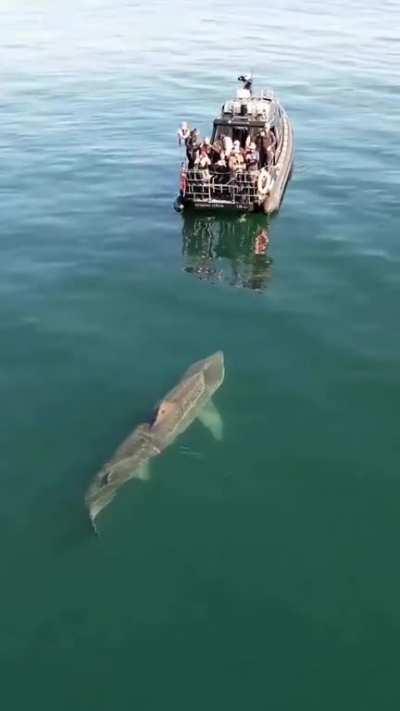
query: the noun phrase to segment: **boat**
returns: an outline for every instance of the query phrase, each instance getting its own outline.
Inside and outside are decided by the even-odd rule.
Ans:
[[[236,93],[236,97],[225,102],[218,117],[214,119],[211,140],[197,144],[197,156],[195,161],[189,151],[191,138],[186,139],[187,157],[181,166],[179,194],[175,202],[175,209],[182,212],[185,208],[208,209],[228,208],[246,212],[262,211],[266,214],[271,214],[279,210],[293,168],[294,156],[294,136],[293,127],[286,111],[271,89],[261,91],[257,96],[252,89],[253,78],[248,74],[238,77],[243,86]],[[246,161],[237,167],[232,157],[232,152],[240,153],[246,159],[252,149],[258,160],[251,165]],[[199,156],[205,154],[202,147],[211,159],[208,165],[205,159],[203,164],[199,163]],[[217,161],[222,151],[223,161]],[[224,160],[228,163],[224,169]]]

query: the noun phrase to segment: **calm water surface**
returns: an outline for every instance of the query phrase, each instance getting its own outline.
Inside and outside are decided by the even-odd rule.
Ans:
[[[400,620],[399,522],[400,292],[399,3],[335,0],[327,6],[314,0],[251,1],[242,7],[231,2],[137,2],[93,0],[66,3],[0,2],[1,127],[0,216],[1,460],[0,537],[1,553],[0,662],[4,708],[15,710],[231,709],[391,711],[399,707],[398,660]],[[180,153],[174,138],[179,121],[187,118],[205,134],[221,102],[233,91],[236,74],[253,69],[261,84],[273,85],[296,125],[296,168],[281,213],[267,224],[263,216],[179,216],[172,210]],[[91,535],[83,505],[84,492],[95,471],[191,362],[221,347],[226,354],[227,377],[215,400],[225,422],[225,440],[219,444],[197,423],[153,465],[151,482],[130,485],[102,517],[100,539]],[[267,227],[271,241],[268,255],[255,255],[256,235]]]

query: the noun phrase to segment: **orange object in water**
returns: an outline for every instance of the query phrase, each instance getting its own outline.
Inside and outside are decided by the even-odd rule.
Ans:
[[[257,255],[261,255],[266,253],[270,241],[268,234],[266,230],[262,230],[259,235],[257,235],[255,242],[255,246],[254,253]]]

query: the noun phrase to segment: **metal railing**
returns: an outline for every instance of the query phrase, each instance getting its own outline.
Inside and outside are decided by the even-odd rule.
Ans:
[[[197,204],[224,204],[239,207],[251,207],[256,200],[258,192],[257,184],[259,171],[246,171],[233,172],[228,170],[220,171],[213,168],[199,169],[182,170],[182,187],[185,197]]]

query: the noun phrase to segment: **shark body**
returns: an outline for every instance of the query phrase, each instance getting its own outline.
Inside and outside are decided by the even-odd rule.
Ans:
[[[115,452],[113,456],[96,475],[87,492],[85,500],[93,526],[97,515],[111,502],[119,488],[132,478],[147,479],[148,475],[147,469],[149,461],[167,448],[178,436],[184,432],[197,417],[209,428],[217,439],[222,439],[222,420],[211,400],[212,395],[221,385],[224,379],[224,361],[223,352],[219,351],[209,357],[195,363],[186,371],[179,382],[164,398],[158,407],[154,418],[151,422],[139,424]]]

